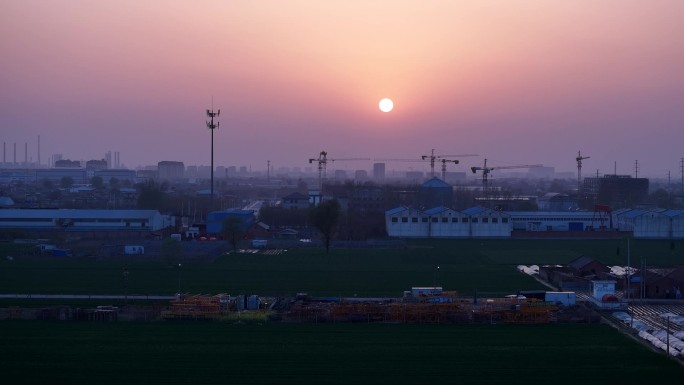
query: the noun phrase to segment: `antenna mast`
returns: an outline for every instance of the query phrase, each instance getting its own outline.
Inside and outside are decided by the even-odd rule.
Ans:
[[[638,178],[638,173],[639,169],[638,160],[635,160],[635,178]]]
[[[211,132],[211,181],[210,210],[213,209],[214,187],[214,130],[219,127],[219,122],[214,123],[214,118],[218,118],[220,114],[220,109],[214,112],[213,107],[213,97],[212,100],[212,110],[207,109],[206,111],[207,117],[211,119],[205,123]]]

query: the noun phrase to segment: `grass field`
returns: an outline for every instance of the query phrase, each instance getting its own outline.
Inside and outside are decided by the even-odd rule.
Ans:
[[[684,384],[684,369],[681,365],[638,344],[605,325],[451,325],[287,324],[241,325],[221,323],[58,323],[3,321],[0,325],[0,368],[3,384],[84,383],[109,384],[303,384],[426,384],[430,383],[493,384],[627,384]]]
[[[319,296],[400,296],[402,291],[414,286],[429,286],[436,284],[465,295],[475,293],[509,294],[521,290],[543,289],[542,285],[531,278],[517,272],[515,268],[518,264],[564,264],[582,255],[589,255],[609,264],[626,264],[627,245],[625,240],[425,240],[409,242],[406,249],[332,249],[329,255],[320,249],[292,249],[281,255],[233,254],[203,261],[181,260],[181,267],[156,259],[122,256],[102,260],[78,258],[34,257],[26,258],[0,259],[0,293],[124,294],[175,294],[180,286],[182,292],[213,294],[223,292],[232,294],[291,295],[299,291]],[[636,265],[642,255],[650,265],[684,265],[684,244],[678,242],[673,250],[669,241],[632,240],[632,263]],[[127,280],[122,277],[125,266],[130,273]]]

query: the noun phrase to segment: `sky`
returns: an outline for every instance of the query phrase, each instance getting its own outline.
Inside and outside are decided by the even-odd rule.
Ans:
[[[338,0],[240,1],[117,0],[2,0],[0,8],[0,140],[7,144],[8,162],[17,143],[17,159],[24,160],[24,144],[28,142],[29,158],[37,161],[37,137],[41,138],[41,163],[57,152],[70,159],[102,159],[106,151],[119,151],[121,162],[131,168],[174,159],[189,165],[210,165],[211,134],[205,123],[207,108],[221,109],[219,128],[214,131],[214,164],[266,170],[268,160],[273,167],[310,167],[309,160],[325,150],[338,168],[370,169],[375,159],[418,159],[434,150],[437,155],[478,154],[462,160],[449,171],[465,171],[487,159],[490,166],[538,164],[576,173],[576,153],[591,157],[583,162],[583,173],[633,174],[638,160],[639,176],[663,177],[680,175],[684,148],[684,4],[681,0],[466,1]],[[386,97],[395,101],[392,112],[380,112],[377,102]],[[430,169],[428,164],[395,162],[387,167]]]

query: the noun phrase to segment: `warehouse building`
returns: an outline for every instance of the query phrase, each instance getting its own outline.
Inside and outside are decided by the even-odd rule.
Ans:
[[[103,233],[108,232],[149,234],[175,225],[175,218],[167,215],[163,215],[155,210],[89,210],[67,209],[1,209],[0,214],[0,229],[19,229],[27,231],[46,232],[66,232],[73,233],[98,232]]]
[[[613,237],[623,234],[631,234],[636,238],[665,239],[684,239],[684,210],[643,210],[621,209],[610,214],[604,211],[549,212],[509,211],[493,210],[478,206],[461,211],[457,211],[444,206],[440,206],[425,210],[421,210],[411,207],[400,207],[385,212],[386,231],[390,237],[422,238],[436,237],[441,238],[509,238],[513,231],[529,233],[530,236],[549,236],[567,234],[562,236],[590,236]]]
[[[230,218],[236,218],[239,222],[243,231],[245,231],[255,223],[255,210],[246,210],[233,209],[227,210],[210,212],[207,214],[206,227],[207,234],[217,235],[221,233],[225,221]]]
[[[441,206],[426,210],[420,210],[410,207],[400,207],[387,211],[385,216],[387,233],[391,237],[420,238],[432,237],[439,238],[503,238],[510,237],[511,233],[510,215],[506,213],[492,210],[481,207],[475,207],[462,211],[458,211]]]
[[[537,211],[533,212],[523,211],[509,211],[511,218],[513,230],[530,231],[585,231],[600,227],[600,220],[594,212],[549,212]]]
[[[619,230],[624,231],[633,232],[634,238],[667,239],[680,239],[684,238],[684,210],[665,210],[661,209],[649,210],[631,210],[627,209],[614,213],[614,220]]]

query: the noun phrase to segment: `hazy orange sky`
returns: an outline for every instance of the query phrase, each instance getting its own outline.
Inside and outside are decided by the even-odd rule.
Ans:
[[[206,108],[221,108],[220,127],[215,133],[215,164],[265,169],[267,160],[274,166],[309,166],[307,160],[325,149],[331,158],[418,158],[434,148],[438,154],[479,153],[480,158],[466,158],[451,171],[463,171],[487,157],[492,165],[540,163],[573,172],[578,149],[592,157],[584,162],[586,173],[612,173],[616,161],[618,174],[633,174],[634,162],[639,160],[641,176],[680,176],[680,160],[684,155],[684,1],[577,0],[569,1],[349,1],[182,1],[2,0],[0,12],[0,139],[8,144],[7,159],[12,161],[12,143],[18,143],[18,159],[24,160],[24,143],[29,142],[29,157],[35,160],[37,136],[41,136],[42,163],[54,152],[72,159],[103,159],[105,151],[120,151],[122,162],[130,168],[163,160],[181,160],[187,165],[210,164],[210,134],[204,123]],[[380,113],[377,103],[383,97],[394,99],[395,109],[389,113]],[[372,160],[335,167],[370,169]]]

